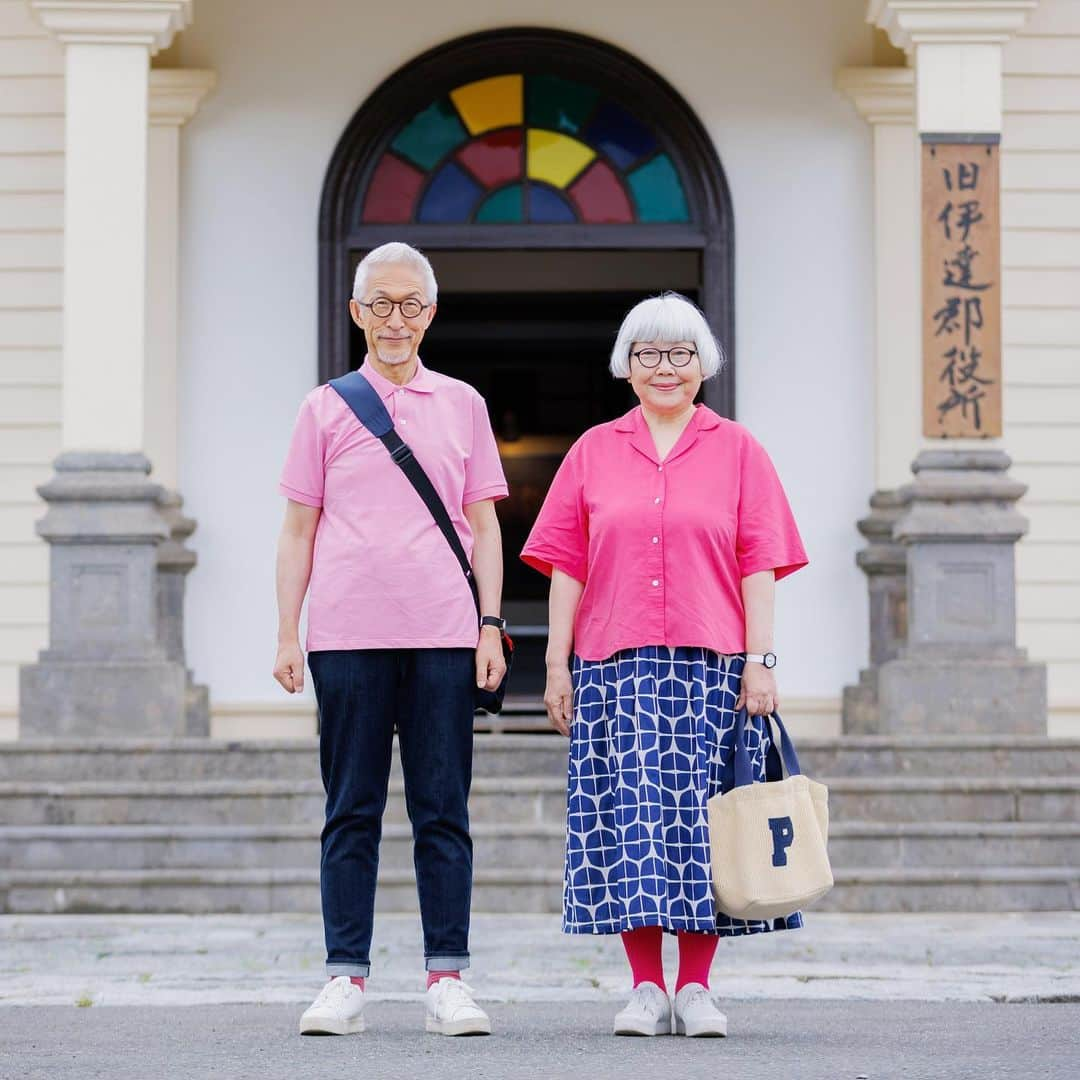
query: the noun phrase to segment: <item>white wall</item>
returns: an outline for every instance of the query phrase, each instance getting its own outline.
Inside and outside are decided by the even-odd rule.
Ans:
[[[13,735],[19,664],[36,660],[38,650],[46,644],[48,612],[48,548],[33,529],[46,508],[33,489],[51,476],[50,463],[60,448],[60,402],[64,138],[64,52],[33,17],[25,0],[0,0],[0,736]]]
[[[1051,734],[1080,733],[1080,0],[1042,0],[1020,34],[1004,47],[1004,127],[1002,145],[1002,221],[1005,447],[1014,459],[1014,475],[1030,486],[1021,508],[1030,521],[1030,531],[1017,549],[1018,640],[1034,657],[1047,662]]]
[[[484,2],[422,5],[422,18],[393,7],[317,0],[304,4],[231,0],[226,4],[202,4],[169,59],[179,65],[216,69],[219,87],[183,133],[181,272],[181,490],[200,527],[193,540],[201,562],[189,579],[188,656],[199,680],[208,682],[216,704],[282,700],[269,675],[275,645],[274,547],[283,507],[276,479],[300,398],[316,381],[316,221],[323,174],[336,142],[353,112],[380,81],[420,51],[463,34],[505,25],[546,25],[586,33],[620,46],[651,66],[683,93],[714,138],[733,193],[736,229],[739,416],[771,450],[794,504],[813,564],[780,588],[778,640],[784,695],[834,699],[866,660],[866,581],[853,562],[859,539],[854,527],[872,488],[872,272],[870,130],[832,85],[837,66],[870,63],[871,42],[863,0],[787,0],[704,6],[690,0],[667,3],[488,0]]]

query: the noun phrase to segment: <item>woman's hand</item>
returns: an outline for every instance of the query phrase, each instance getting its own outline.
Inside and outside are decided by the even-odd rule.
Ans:
[[[571,677],[568,663],[548,664],[544,700],[550,724],[564,736],[570,736],[570,723],[572,716],[572,699],[573,695]]]
[[[745,703],[749,716],[769,716],[780,707],[775,678],[772,670],[759,663],[747,662],[743,670],[741,690],[735,707],[738,711]]]

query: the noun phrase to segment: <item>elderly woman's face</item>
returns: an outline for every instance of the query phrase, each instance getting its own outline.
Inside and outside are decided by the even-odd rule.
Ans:
[[[630,366],[630,382],[643,406],[657,413],[678,413],[691,406],[703,380],[701,365],[694,341],[660,342],[647,342],[635,341],[631,347]]]

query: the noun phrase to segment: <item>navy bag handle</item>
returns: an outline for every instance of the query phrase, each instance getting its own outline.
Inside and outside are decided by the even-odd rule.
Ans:
[[[748,713],[744,705],[737,713],[734,730],[735,744],[733,757],[734,767],[734,787],[752,785],[754,779],[750,756],[745,740],[745,730],[748,719]],[[773,712],[771,718],[781,735],[780,741],[770,737],[770,756],[777,751],[782,758],[784,767],[789,775],[793,776],[802,773],[796,752],[778,712]]]

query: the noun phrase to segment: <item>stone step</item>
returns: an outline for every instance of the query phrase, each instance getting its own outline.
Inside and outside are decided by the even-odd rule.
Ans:
[[[134,870],[317,869],[319,861],[319,828],[311,825],[205,826],[120,825],[116,826],[0,826],[0,870]],[[1080,868],[1080,823],[974,823],[966,822],[885,824],[875,823],[833,823],[830,833],[829,853],[834,864],[862,869],[895,867],[915,869],[1010,866],[1051,866]],[[479,824],[472,827],[477,871],[562,867],[566,831],[561,824]],[[383,871],[407,871],[413,863],[410,827],[398,824],[384,826],[379,861]]]
[[[320,909],[317,870],[230,869],[211,871],[181,870],[0,870],[0,912],[7,914],[116,912],[121,913],[227,913],[316,912]],[[881,912],[1080,910],[1080,871],[1053,867],[1005,868],[958,870],[834,869],[835,887],[806,914],[811,923],[814,911]],[[561,908],[562,870],[477,872],[473,893],[473,911],[489,913],[559,912]],[[415,883],[410,872],[388,872],[381,876],[377,908],[383,912],[416,910]]]
[[[321,823],[325,799],[318,781],[217,780],[172,782],[0,783],[0,822],[11,825],[201,824],[240,825]],[[830,815],[836,822],[1037,821],[1080,821],[1080,777],[921,778],[888,776],[851,778],[821,778],[830,788]],[[561,777],[482,777],[474,781],[470,805],[473,823],[562,823],[565,819],[565,783]],[[400,780],[392,781],[385,819],[390,825],[407,821]]]
[[[232,742],[210,739],[99,741],[45,740],[0,743],[0,782],[55,782],[81,780],[171,781],[181,777],[191,781],[225,779],[309,780],[320,776],[316,739],[298,739]],[[888,775],[921,777],[1036,776],[1047,777],[1080,775],[1080,739],[1052,739],[1036,736],[850,736],[834,739],[804,739],[797,742],[803,769],[811,776],[858,777]],[[480,777],[509,776],[561,776],[565,773],[567,742],[555,734],[477,734],[475,741],[475,776]]]

